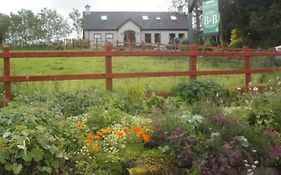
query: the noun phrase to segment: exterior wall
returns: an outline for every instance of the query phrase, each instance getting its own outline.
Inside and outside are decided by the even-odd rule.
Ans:
[[[140,30],[139,26],[138,26],[131,21],[126,22],[123,26],[122,26],[119,28],[118,33],[118,38],[120,39],[117,39],[121,42],[125,41],[124,40],[124,35],[123,37],[124,32],[129,30],[134,31],[135,31],[136,42],[139,43],[141,40]]]
[[[97,34],[101,34],[101,44],[103,45],[106,40],[105,36],[107,35],[105,34],[113,34],[113,36],[112,41],[115,42],[117,40],[119,40],[118,36],[118,32],[116,31],[84,31],[84,39],[90,40],[90,45],[91,47],[95,47],[95,42],[96,42],[94,38],[94,35]]]
[[[124,35],[123,35],[125,31],[130,30],[135,31],[136,35],[136,42],[139,43],[143,41],[145,41],[145,35],[146,33],[150,33],[151,35],[151,43],[155,43],[154,40],[155,42],[154,34],[159,33],[160,33],[161,37],[161,44],[169,44],[169,35],[170,33],[174,33],[177,35],[174,37],[179,37],[179,34],[183,33],[184,34],[184,38],[187,38],[188,36],[188,32],[186,31],[179,31],[177,30],[173,31],[169,31],[165,30],[159,31],[152,30],[150,31],[148,30],[144,31],[140,31],[140,28],[132,22],[130,21],[129,21],[123,25],[119,30],[120,31],[84,31],[84,39],[88,39],[91,41],[91,45],[93,48],[95,44],[94,35],[96,33],[100,33],[101,35],[101,40],[102,42],[106,41],[105,35],[108,33],[112,33],[113,35],[113,42],[116,42],[116,40],[123,42],[124,38]]]
[[[169,35],[170,33],[174,33],[176,34],[176,38],[180,36],[178,35],[182,33],[184,34],[184,38],[187,38],[188,36],[188,32],[186,31],[165,31],[167,30],[163,31],[163,30],[158,31],[152,30],[154,31],[150,31],[146,30],[148,31],[142,31],[141,34],[141,41],[145,41],[145,35],[146,33],[150,33],[151,35],[151,41],[153,44],[155,40],[154,35],[154,34],[159,33],[160,33],[161,37],[161,44],[168,44],[169,42]]]

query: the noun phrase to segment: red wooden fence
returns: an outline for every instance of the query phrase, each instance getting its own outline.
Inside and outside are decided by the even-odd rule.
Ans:
[[[113,50],[110,44],[105,44],[103,51],[10,51],[9,47],[5,46],[2,53],[0,51],[0,58],[3,58],[3,74],[0,78],[0,83],[4,83],[5,91],[5,98],[0,102],[0,106],[3,105],[12,99],[11,83],[27,82],[34,81],[53,81],[74,80],[97,79],[105,79],[106,83],[106,90],[112,91],[113,88],[112,79],[125,78],[148,77],[166,77],[189,76],[191,80],[195,80],[197,76],[210,75],[245,74],[245,86],[247,87],[251,81],[251,74],[256,73],[267,73],[281,70],[281,68],[259,68],[251,69],[251,59],[255,57],[270,57],[281,56],[281,53],[274,50],[252,50],[246,47],[242,49],[228,49],[221,47],[213,47],[211,51],[206,51],[207,49],[201,46],[194,45],[182,50],[159,50],[159,46],[157,50],[144,50],[144,47],[140,50],[121,51],[117,50]],[[45,59],[57,57],[105,57],[105,73],[91,74],[80,74],[58,75],[22,76],[11,76],[10,59],[31,58],[40,58]],[[165,57],[169,56],[174,57],[189,57],[189,70],[185,71],[148,72],[120,73],[112,73],[112,57],[121,56],[125,57],[128,56],[132,57],[145,56],[150,56]],[[209,57],[217,57],[240,58],[244,59],[244,68],[235,70],[234,69],[228,70],[197,70],[197,60],[198,56]]]

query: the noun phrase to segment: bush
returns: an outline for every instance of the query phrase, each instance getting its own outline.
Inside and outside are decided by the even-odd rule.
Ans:
[[[202,81],[187,81],[189,82],[182,83],[175,87],[173,90],[174,93],[182,98],[188,103],[190,104],[197,101],[205,100],[212,101],[218,104],[222,102],[222,100],[226,97],[227,93],[227,92],[223,87],[218,84],[214,82]]]

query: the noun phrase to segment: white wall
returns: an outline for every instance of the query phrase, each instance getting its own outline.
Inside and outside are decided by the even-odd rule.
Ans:
[[[103,45],[106,40],[105,36],[108,32],[109,33],[113,34],[113,42],[114,42],[119,39],[118,36],[118,32],[116,31],[85,31],[84,34],[84,39],[86,39],[90,40],[90,43],[91,47],[95,47],[95,43],[94,34],[98,33],[101,34],[101,41],[104,43],[102,43]]]
[[[122,42],[124,41],[124,32],[130,30],[135,31],[136,42],[139,43],[141,40],[140,30],[139,26],[138,26],[131,21],[126,22],[123,26],[122,26],[119,28],[118,35],[119,40],[118,38],[118,40]]]
[[[114,42],[117,40],[121,42],[123,42],[124,38],[124,32],[128,30],[131,30],[136,32],[136,42],[139,43],[143,41],[145,41],[145,33],[150,33],[151,35],[151,42],[154,43],[154,34],[156,33],[160,33],[161,35],[161,44],[168,44],[169,42],[169,34],[171,33],[175,33],[178,38],[180,33],[184,33],[186,39],[188,36],[188,32],[186,31],[165,31],[167,30],[159,31],[154,31],[156,30],[148,31],[140,31],[140,28],[132,22],[130,21],[129,21],[126,23],[121,27],[120,27],[119,31],[85,31],[84,34],[84,39],[88,39],[92,42],[91,43],[92,48],[95,44],[94,39],[94,34],[96,33],[100,33],[102,36],[102,41],[105,41],[105,34],[108,33],[112,33],[113,35],[113,40]]]

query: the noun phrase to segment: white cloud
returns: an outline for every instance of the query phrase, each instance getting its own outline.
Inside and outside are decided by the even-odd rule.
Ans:
[[[16,13],[19,10],[23,8],[25,9],[29,9],[35,12],[38,12],[45,7],[51,9],[56,9],[58,13],[67,16],[71,12],[73,8],[80,10],[81,12],[84,11],[84,7],[88,4],[92,7],[91,10],[100,11],[167,11],[170,4],[171,4],[171,0],[7,0],[0,0],[0,12],[3,13],[8,14],[12,12]]]

